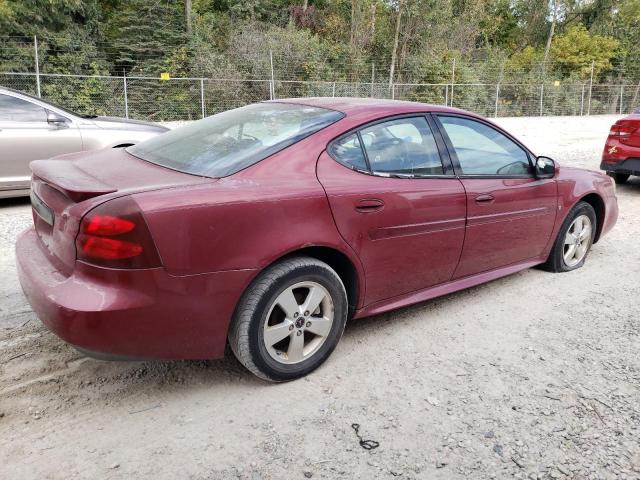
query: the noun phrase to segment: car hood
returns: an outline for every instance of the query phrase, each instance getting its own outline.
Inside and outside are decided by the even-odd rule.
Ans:
[[[100,128],[113,130],[144,131],[163,132],[169,130],[169,128],[163,126],[155,123],[117,117],[100,116],[92,119],[91,120],[94,124]]]

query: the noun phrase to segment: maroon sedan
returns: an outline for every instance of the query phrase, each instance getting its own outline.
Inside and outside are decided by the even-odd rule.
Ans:
[[[324,98],[265,102],[222,113],[127,148],[75,154],[33,163],[32,196],[34,227],[23,233],[16,244],[20,282],[32,306],[44,323],[64,340],[85,351],[108,356],[141,358],[198,359],[222,357],[227,341],[240,361],[261,379],[286,380],[301,377],[320,365],[337,345],[348,318],[373,315],[485,282],[540,264],[557,273],[582,267],[590,247],[616,223],[618,210],[613,181],[604,174],[555,165],[551,158],[537,157],[513,137],[485,119],[460,110],[407,102]]]

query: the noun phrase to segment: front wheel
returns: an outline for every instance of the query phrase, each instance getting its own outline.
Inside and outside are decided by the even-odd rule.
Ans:
[[[287,381],[304,376],[322,364],[332,352],[342,335],[346,323],[348,308],[347,296],[343,283],[335,271],[325,263],[311,257],[297,257],[282,261],[268,268],[257,277],[242,296],[231,324],[228,337],[230,347],[240,362],[253,373],[263,379],[273,381]]]
[[[555,272],[566,272],[582,267],[595,238],[597,222],[595,211],[591,205],[585,202],[580,202],[571,209],[560,230],[545,266],[549,270]]]

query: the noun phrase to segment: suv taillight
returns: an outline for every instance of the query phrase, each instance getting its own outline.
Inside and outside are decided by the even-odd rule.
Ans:
[[[636,129],[635,127],[623,125],[613,125],[609,133],[610,136],[621,137],[627,137],[631,135]]]
[[[154,243],[146,223],[135,201],[129,197],[121,197],[104,203],[90,211],[82,220],[76,242],[77,259],[83,262],[103,267],[137,269],[159,267],[161,263]]]

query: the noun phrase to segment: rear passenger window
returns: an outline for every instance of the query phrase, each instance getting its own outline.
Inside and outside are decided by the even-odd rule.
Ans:
[[[329,152],[334,158],[345,165],[357,170],[368,171],[368,167],[364,155],[358,136],[355,133],[337,140],[330,145]]]
[[[444,173],[438,149],[430,127],[424,117],[415,117],[391,120],[364,128],[360,132],[371,168],[374,173],[410,175],[440,175]]]

